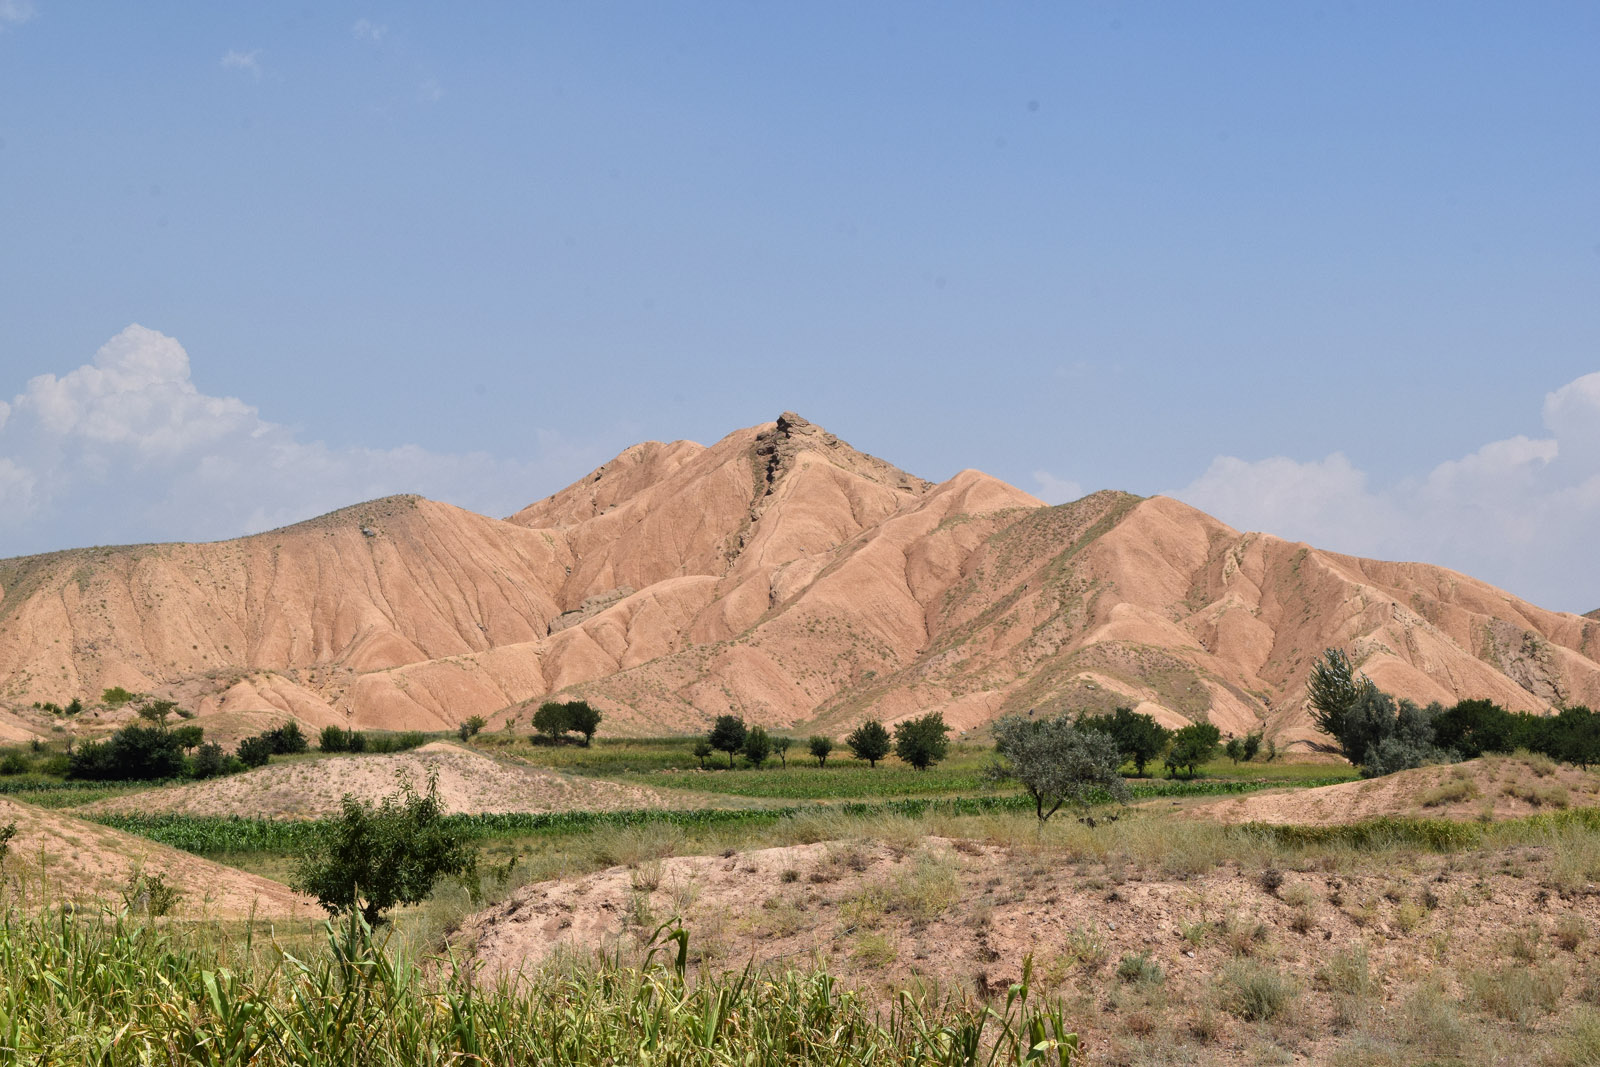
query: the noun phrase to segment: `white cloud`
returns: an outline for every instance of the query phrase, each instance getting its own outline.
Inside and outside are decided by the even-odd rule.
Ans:
[[[0,30],[9,25],[20,25],[32,19],[36,15],[36,10],[31,0],[0,0]]]
[[[224,54],[220,62],[222,68],[244,72],[259,80],[262,74],[262,70],[259,61],[261,50],[257,49],[249,51],[230,50]]]
[[[387,26],[375,23],[365,18],[356,21],[351,28],[352,35],[358,40],[364,40],[380,44],[388,34]]]
[[[1546,395],[1543,412],[1548,437],[1517,436],[1488,443],[1469,454],[1386,486],[1371,486],[1367,476],[1338,452],[1320,461],[1303,462],[1281,456],[1253,461],[1219,456],[1197,480],[1169,494],[1211,513],[1234,527],[1261,530],[1343,552],[1382,558],[1420,560],[1456,568],[1547,606],[1580,612],[1600,606],[1600,554],[1595,551],[1595,533],[1600,530],[1600,372],[1582,377]]]
[[[1051,473],[1042,469],[1033,471],[1032,475],[1037,487],[1036,496],[1048,504],[1055,505],[1077,500],[1085,494],[1082,486],[1078,482],[1059,478]]]
[[[305,439],[288,427],[265,419],[241,399],[203,394],[192,382],[188,354],[174,338],[134,324],[99,349],[92,362],[63,375],[36,376],[7,406],[10,418],[0,420],[0,555],[85,544],[164,539],[213,539],[272,528],[376,496],[412,491],[492,514],[509,514],[602,458],[550,434],[539,435],[539,460],[513,462],[481,453],[435,453],[411,444],[392,448],[337,448]]]

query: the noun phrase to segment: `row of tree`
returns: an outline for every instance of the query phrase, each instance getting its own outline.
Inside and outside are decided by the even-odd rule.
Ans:
[[[1343,649],[1329,648],[1314,666],[1307,686],[1314,724],[1337,742],[1340,752],[1370,777],[1428,764],[1475,758],[1488,753],[1507,753],[1522,749],[1586,767],[1600,762],[1600,714],[1582,705],[1560,709],[1554,716],[1510,711],[1484,699],[1465,700],[1448,707],[1436,701],[1423,707],[1408,699],[1395,699],[1362,674],[1358,675]]]
[[[191,724],[169,726],[168,719],[178,710],[172,701],[146,699],[138,709],[141,722],[126,725],[104,740],[84,743],[67,754],[66,778],[95,781],[146,781],[185,778],[204,779],[230,774],[265,765],[272,755],[306,752],[308,742],[294,721],[242,740],[231,755],[215,742],[205,742],[202,727]]]
[[[857,726],[844,741],[854,758],[867,762],[873,768],[892,752],[903,761],[919,770],[924,770],[944,759],[948,752],[949,727],[940,713],[934,712],[897,724],[892,735],[880,720],[867,720]],[[782,735],[771,735],[760,725],[748,726],[741,716],[729,714],[718,717],[706,735],[696,741],[693,751],[704,770],[708,758],[716,752],[726,752],[731,770],[735,755],[742,755],[750,766],[759,768],[775,755],[785,768],[793,739]],[[823,735],[811,735],[807,741],[807,751],[822,768],[835,748],[833,738]]]

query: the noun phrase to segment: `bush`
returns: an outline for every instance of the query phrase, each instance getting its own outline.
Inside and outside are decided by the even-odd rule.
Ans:
[[[111,709],[119,708],[137,698],[138,694],[129,691],[122,687],[118,686],[105,689],[102,694],[101,702]]]
[[[186,725],[175,728],[170,732],[174,739],[185,752],[192,750],[202,743],[204,732],[202,727],[194,725]]]
[[[236,754],[238,759],[248,767],[256,768],[266,765],[274,751],[273,741],[266,735],[257,735],[240,740]]]
[[[30,761],[20,751],[10,750],[0,757],[0,775],[9,776],[26,773],[30,768]]]
[[[470,740],[483,730],[487,721],[481,716],[474,715],[458,725],[458,736],[461,741],[466,742]]]
[[[834,744],[831,738],[821,735],[813,735],[808,740],[808,750],[810,755],[818,760],[818,768],[824,767],[826,760],[833,750]]]
[[[1292,982],[1278,971],[1249,960],[1239,960],[1225,968],[1222,976],[1226,1008],[1233,1014],[1247,1021],[1267,1021],[1279,1016],[1296,992]]]
[[[993,780],[1017,779],[1034,799],[1037,819],[1045,821],[1065,804],[1085,805],[1104,794],[1126,802],[1131,795],[1119,773],[1122,755],[1108,731],[1081,728],[1063,716],[1037,720],[1013,713],[997,721],[993,727],[997,751],[1004,762],[995,764],[987,774]]]
[[[948,726],[939,712],[931,712],[921,717],[905,721],[897,725],[894,733],[896,754],[901,760],[922,771],[945,758],[948,751]]]
[[[81,745],[69,758],[67,778],[107,781],[134,780],[156,780],[180,777],[186,772],[186,766],[181,746],[173,734],[162,728],[134,724],[122,728],[104,742],[92,742]]]
[[[390,754],[415,749],[427,743],[427,736],[420,731],[405,731],[397,734],[379,734],[369,738],[363,738],[365,751],[378,754]]]
[[[868,761],[870,766],[875,768],[876,762],[886,757],[889,753],[891,744],[890,735],[881,722],[877,720],[867,720],[859,725],[846,739],[846,743],[851,750],[855,759]]]
[[[450,875],[466,880],[476,873],[476,848],[468,844],[464,830],[445,821],[437,793],[437,779],[430,776],[425,794],[419,794],[407,784],[399,793],[385,797],[376,809],[347,794],[343,799],[341,815],[302,853],[294,888],[314,896],[331,915],[358,910],[369,925],[383,923],[383,913],[400,903],[413,904],[426,899],[439,877]]]
[[[197,779],[206,779],[224,775],[226,757],[220,745],[215,743],[202,743],[197,749],[192,762],[192,775]]]
[[[275,755],[289,755],[305,753],[308,749],[308,743],[298,724],[292,720],[263,735],[272,747],[271,752]]]
[[[742,717],[729,714],[717,717],[707,737],[708,744],[715,750],[727,752],[730,770],[733,764],[733,755],[743,749],[748,731]]]
[[[325,753],[337,753],[349,751],[349,731],[334,725],[330,725],[323,728],[319,740],[319,750]]]

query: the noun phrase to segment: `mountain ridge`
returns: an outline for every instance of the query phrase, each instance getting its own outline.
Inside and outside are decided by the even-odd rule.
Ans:
[[[558,492],[499,520],[409,494],[378,498],[261,534],[225,541],[76,549],[0,562],[0,732],[46,728],[29,704],[92,696],[109,685],[167,694],[196,709],[211,735],[229,739],[291,715],[305,725],[445,729],[473,714],[525,725],[531,706],[559,692],[601,705],[611,733],[693,731],[729,711],[774,727],[840,731],[869,714],[890,720],[938,709],[959,729],[975,729],[1008,711],[1136,706],[1173,725],[1206,716],[1230,733],[1263,728],[1284,744],[1318,745],[1303,705],[1305,673],[1325,646],[1344,646],[1381,686],[1420,700],[1484,696],[1527,711],[1600,700],[1600,619],[1541,610],[1473,578],[1426,564],[1363,560],[1232,528],[1173,499],[1102,491],[1056,508],[977,470],[931,484],[787,411],[775,421],[735,431],[709,446],[687,441],[639,443]],[[127,712],[94,712],[81,728],[109,725]]]

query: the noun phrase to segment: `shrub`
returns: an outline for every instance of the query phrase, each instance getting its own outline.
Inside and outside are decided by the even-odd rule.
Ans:
[[[274,751],[273,742],[268,735],[258,735],[241,739],[236,752],[237,758],[248,767],[256,768],[266,765]]]
[[[1291,981],[1278,971],[1251,960],[1239,960],[1227,965],[1222,974],[1225,1006],[1229,1012],[1246,1021],[1266,1021],[1278,1017],[1296,993]]]
[[[186,725],[174,728],[171,733],[173,737],[185,752],[191,751],[201,744],[204,734],[203,727],[195,725]]]
[[[824,767],[826,760],[833,750],[834,744],[831,738],[821,735],[812,735],[808,740],[808,753],[817,760],[819,768]]]
[[[732,768],[734,754],[744,748],[748,731],[743,719],[739,716],[728,714],[717,717],[707,737],[708,744],[714,749],[728,753],[729,768]]]
[[[923,716],[902,722],[894,728],[895,753],[901,760],[922,771],[945,758],[948,751],[948,726],[939,712],[931,712]]]
[[[26,773],[30,768],[30,761],[20,752],[16,750],[10,750],[0,757],[0,775],[9,776]]]
[[[220,745],[215,743],[203,743],[197,749],[192,762],[192,775],[197,779],[206,779],[219,776],[225,773],[225,755]]]
[[[337,753],[349,751],[349,736],[350,732],[335,725],[330,725],[323,728],[320,735],[318,748],[325,753]]]
[[[1164,973],[1159,963],[1151,959],[1148,952],[1141,952],[1137,954],[1124,954],[1119,962],[1116,973],[1121,980],[1148,986],[1160,985],[1164,980]]]
[[[292,720],[262,735],[266,738],[272,747],[272,754],[279,755],[300,754],[308,751],[308,743],[298,724]]]
[[[101,698],[102,703],[111,709],[119,708],[135,699],[139,695],[119,686],[104,689]]]
[[[481,716],[474,715],[458,725],[458,736],[461,741],[466,742],[476,736],[486,725],[486,720]]]
[[[742,750],[744,756],[754,767],[760,768],[771,754],[771,741],[765,729],[758,725],[748,730]]]
[[[430,776],[425,793],[419,794],[406,783],[399,793],[385,797],[376,809],[348,794],[343,799],[341,815],[302,854],[294,888],[314,896],[331,915],[358,910],[368,925],[381,924],[385,912],[400,903],[418,903],[428,896],[437,880],[446,874],[468,880],[476,871],[476,848],[468,844],[465,832],[444,820],[435,777]]]
[[[990,768],[987,775],[993,780],[1018,780],[1034,800],[1037,819],[1043,823],[1065,804],[1084,805],[1104,794],[1125,802],[1132,796],[1118,773],[1123,757],[1110,733],[1095,729],[1082,729],[1063,716],[1037,720],[1013,713],[994,723],[995,748],[1003,761]]]
[[[159,727],[132,724],[121,729],[104,742],[93,742],[82,745],[69,757],[67,778],[107,781],[126,780],[158,780],[182,776],[186,769],[182,748],[173,734]]]
[[[860,724],[846,739],[846,743],[851,750],[855,759],[867,761],[874,769],[877,762],[889,754],[891,744],[890,735],[881,722],[877,720],[867,720]]]

